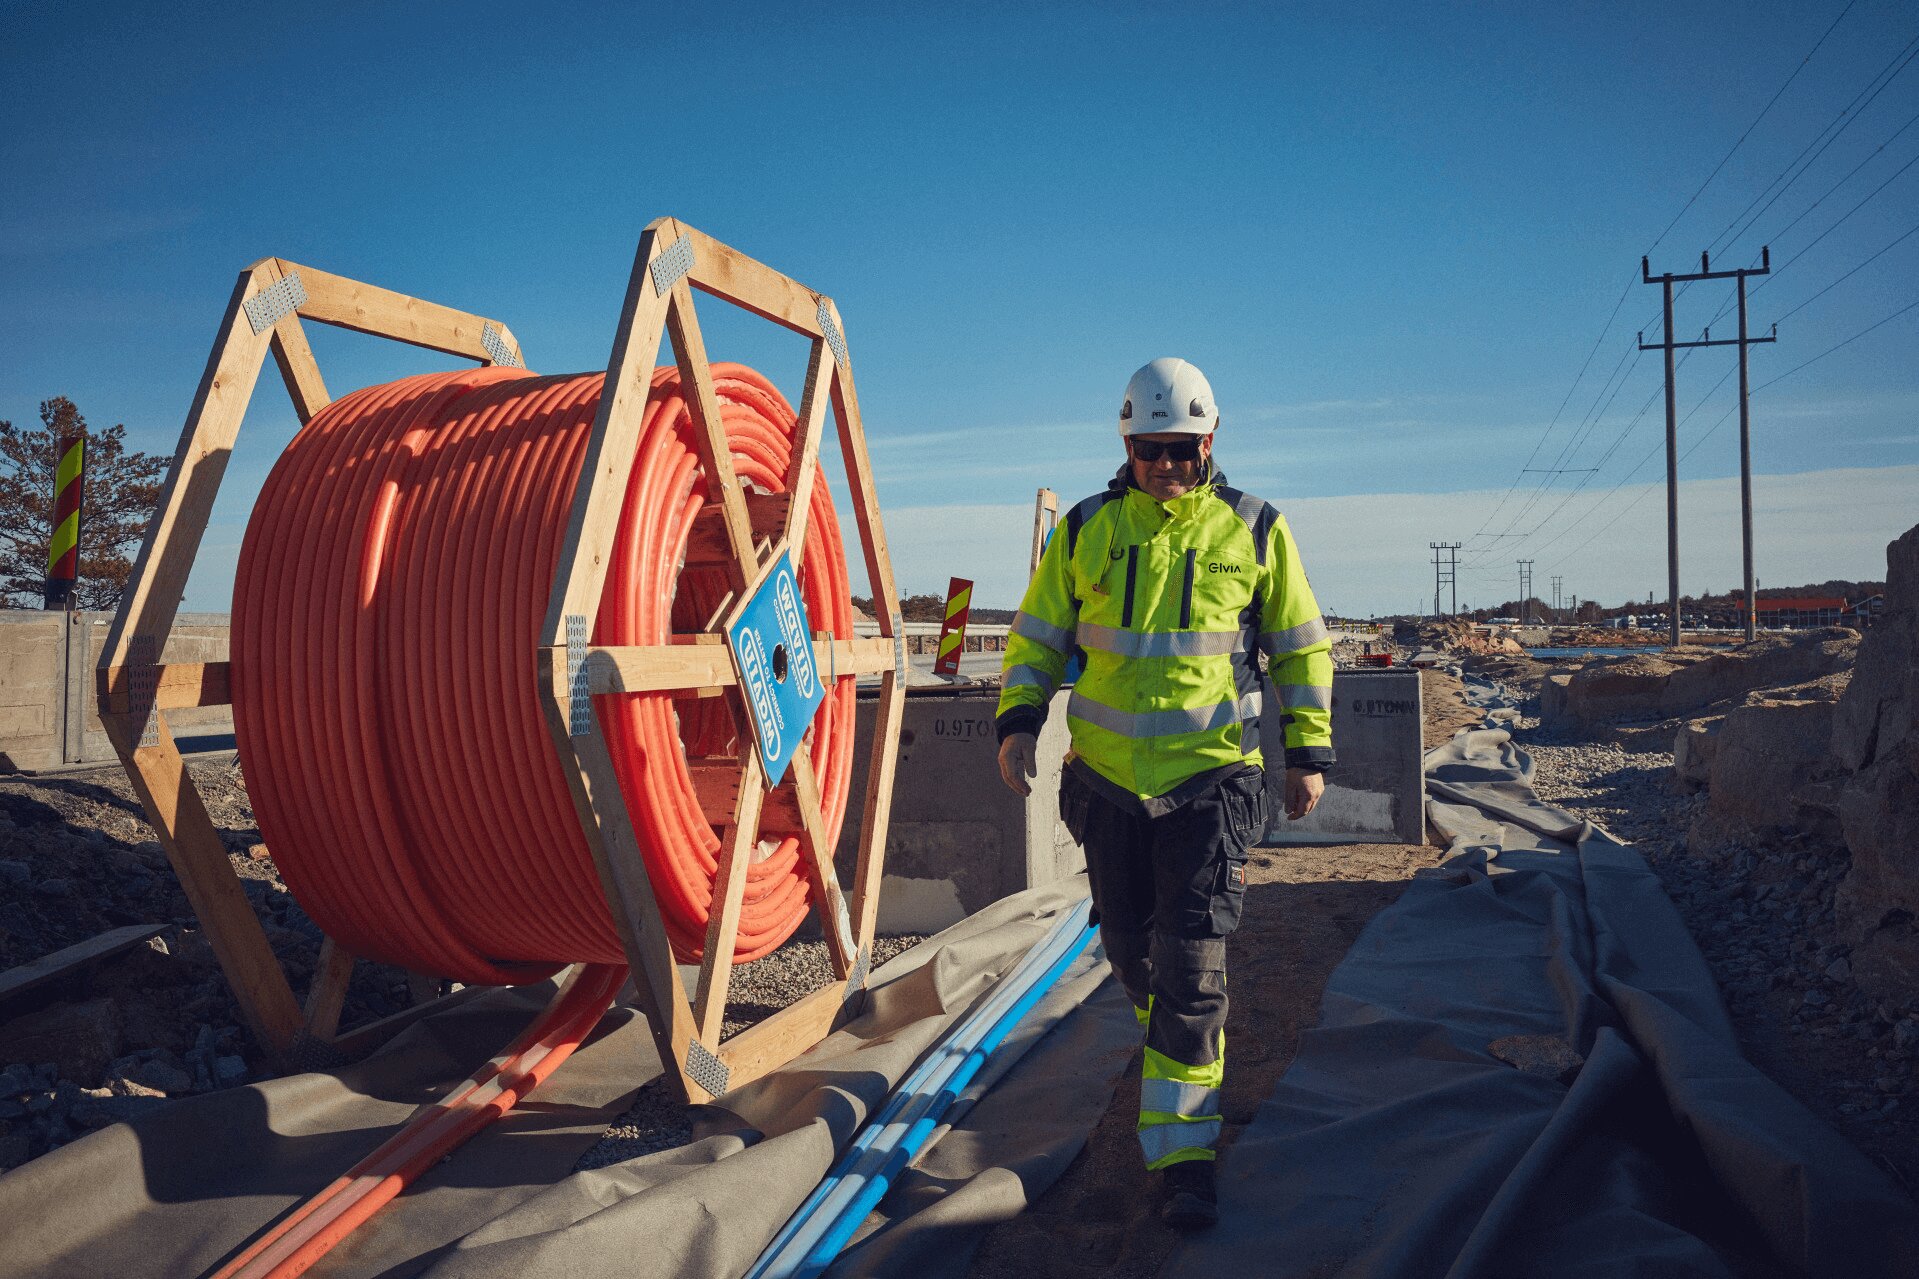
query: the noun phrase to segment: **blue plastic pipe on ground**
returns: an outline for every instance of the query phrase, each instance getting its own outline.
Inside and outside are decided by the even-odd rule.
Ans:
[[[1023,1019],[1092,940],[1096,930],[1087,924],[1091,902],[1082,901],[1066,914],[977,1008],[959,1023],[900,1084],[878,1115],[861,1131],[840,1161],[769,1244],[747,1279],[796,1279],[821,1274],[935,1129],[942,1116],[1014,1027]]]

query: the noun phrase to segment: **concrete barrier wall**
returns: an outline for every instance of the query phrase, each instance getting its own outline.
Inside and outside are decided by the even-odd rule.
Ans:
[[[32,771],[115,762],[116,757],[99,719],[94,671],[114,615],[106,612],[51,613],[27,610],[0,610],[0,771]],[[230,650],[227,614],[180,614],[160,660],[189,663],[226,661]],[[230,745],[232,726],[229,707],[175,709],[166,713],[167,725],[186,748]]]
[[[878,922],[883,932],[921,932],[941,929],[1012,893],[1082,870],[1084,858],[1058,821],[1058,785],[1067,743],[1063,693],[1058,695],[1038,745],[1039,772],[1028,798],[1018,797],[1000,780],[993,723],[998,690],[915,693],[906,699]],[[835,858],[843,885],[851,891],[862,815],[859,809],[878,699],[862,695],[858,705],[853,794]]]
[[[1332,726],[1338,764],[1327,773],[1325,793],[1314,813],[1296,822],[1286,820],[1284,811],[1283,732],[1280,714],[1266,713],[1261,720],[1262,750],[1269,760],[1268,787],[1271,817],[1266,834],[1266,843],[1389,842],[1424,843],[1423,714],[1419,671],[1409,670],[1338,670],[1334,676]],[[1269,687],[1266,706],[1278,705]]]
[[[65,663],[63,614],[12,610],[0,611],[0,754],[6,757],[0,764],[10,770],[57,766],[64,758]]]
[[[891,933],[941,928],[1011,893],[1075,873],[1084,867],[1084,856],[1058,820],[1058,785],[1068,742],[1065,692],[1056,695],[1039,743],[1039,772],[1029,799],[1015,796],[1000,780],[993,723],[997,691],[977,689],[954,693],[920,692],[907,698],[882,891],[880,927]],[[1421,689],[1418,671],[1341,671],[1335,673],[1333,723],[1339,758],[1318,811],[1299,822],[1287,822],[1283,810],[1283,744],[1277,715],[1262,717],[1262,745],[1275,765],[1267,772],[1274,816],[1265,843],[1425,842]],[[836,857],[842,882],[851,889],[860,818],[857,803],[877,701],[864,695],[859,704],[854,807],[846,819]]]

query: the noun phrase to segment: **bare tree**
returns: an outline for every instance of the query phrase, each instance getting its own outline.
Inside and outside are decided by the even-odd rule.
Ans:
[[[102,610],[116,607],[130,575],[133,559],[154,511],[169,464],[167,457],[125,450],[123,425],[92,431],[71,400],[58,396],[39,405],[42,430],[18,430],[11,421],[0,420],[0,596],[8,606],[33,608],[41,606],[51,538],[58,443],[62,439],[85,433],[87,446],[76,607]]]

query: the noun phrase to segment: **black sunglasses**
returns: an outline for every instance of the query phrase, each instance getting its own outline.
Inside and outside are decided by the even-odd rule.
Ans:
[[[1201,437],[1194,436],[1179,441],[1171,442],[1158,442],[1129,437],[1128,444],[1135,458],[1150,463],[1159,461],[1164,456],[1176,462],[1192,462],[1200,459]]]

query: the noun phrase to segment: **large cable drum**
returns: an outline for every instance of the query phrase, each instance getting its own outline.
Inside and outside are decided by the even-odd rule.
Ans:
[[[539,981],[569,962],[625,963],[625,956],[545,722],[535,656],[605,375],[534,376],[518,369],[489,367],[406,379],[350,393],[315,415],[281,455],[257,501],[242,543],[232,618],[232,695],[239,752],[260,828],[294,896],[323,929],[354,954],[475,984]],[[644,692],[601,697],[598,708],[624,798],[676,956],[700,957],[721,838],[688,761],[743,760],[753,746],[728,697]],[[688,643],[712,628],[730,589],[723,570],[687,560],[709,492],[676,369],[655,372],[591,641],[600,646]],[[794,449],[797,415],[767,379],[740,365],[711,368],[732,460],[742,487],[765,495],[781,492]],[[733,960],[742,963],[778,947],[806,916],[811,892],[797,837],[768,804],[747,881]],[[824,477],[813,483],[799,584],[812,627],[844,640],[854,633],[844,551]],[[806,745],[820,788],[827,847],[837,840],[850,786],[855,680],[833,678]]]

